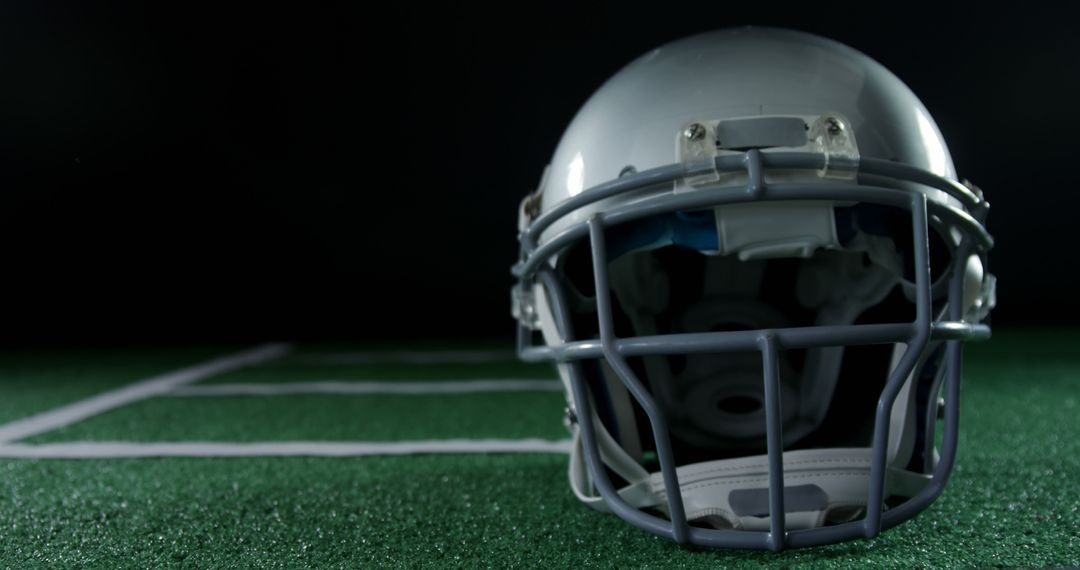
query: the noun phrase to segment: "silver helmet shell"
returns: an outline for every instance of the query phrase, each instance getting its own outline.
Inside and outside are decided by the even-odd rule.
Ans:
[[[864,54],[825,38],[790,30],[743,28],[705,33],[657,48],[620,70],[591,97],[569,125],[536,192],[523,200],[519,215],[521,258],[515,267],[514,314],[519,322],[519,353],[524,360],[556,362],[567,391],[569,427],[576,440],[569,467],[571,488],[581,501],[683,544],[778,549],[875,535],[923,510],[942,490],[954,457],[961,341],[990,335],[982,320],[994,305],[993,277],[984,269],[991,240],[983,225],[988,206],[978,188],[958,182],[945,141],[926,108],[896,76]],[[860,400],[848,398],[856,374],[876,391]],[[912,315],[896,322],[864,322],[874,313]],[[942,449],[933,444],[939,410],[944,418]],[[877,346],[878,367],[867,365],[864,346]]]
[[[591,96],[569,124],[555,151],[540,189],[544,211],[585,190],[619,177],[630,169],[639,172],[678,162],[673,135],[698,121],[774,115],[815,116],[833,110],[850,120],[861,155],[906,164],[946,178],[957,178],[948,148],[932,116],[909,88],[886,68],[859,51],[820,36],[790,30],[748,27],[703,33],[652,50],[617,72]],[[586,208],[567,216],[566,223],[584,220],[593,210]],[[943,192],[934,199],[947,199]]]

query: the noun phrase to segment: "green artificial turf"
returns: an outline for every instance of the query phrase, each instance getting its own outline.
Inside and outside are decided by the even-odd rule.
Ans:
[[[279,361],[275,361],[262,365],[238,369],[220,374],[199,383],[204,384],[271,383],[330,381],[388,381],[403,380],[422,381],[492,379],[557,379],[556,375],[549,365],[502,362],[481,365],[454,363],[437,365],[391,364],[336,365],[307,363],[296,358],[287,357]]]
[[[120,351],[92,350],[50,350],[40,349],[0,351],[0,422],[7,422],[76,401],[159,374],[203,362],[220,355],[242,350],[247,347],[224,347],[219,346],[177,349],[136,349]]]
[[[309,440],[388,441],[446,439],[509,439],[540,438],[552,440],[566,439],[569,435],[561,423],[566,400],[561,392],[497,392],[428,396],[394,395],[298,395],[263,397],[175,397],[151,399],[108,412],[74,425],[24,440],[28,443],[68,441],[215,441],[230,442]]]
[[[728,568],[955,568],[1068,566],[1080,564],[1080,358],[1074,347],[1080,339],[1078,331],[996,331],[994,341],[969,346],[962,403],[960,450],[956,470],[942,497],[922,514],[874,539],[779,553],[684,549],[577,503],[565,482],[566,457],[555,455],[438,455],[398,457],[86,460],[0,460],[0,567],[111,568],[355,568],[359,567]],[[115,411],[69,428],[71,437],[89,438],[125,413],[139,418],[165,439],[198,423],[233,422],[214,437],[243,442],[243,430],[263,430],[265,417],[245,424],[235,420],[244,410],[235,405],[249,398],[208,398],[160,398]],[[320,407],[297,403],[297,409],[334,409],[355,397],[335,396]],[[9,361],[0,361],[0,389],[11,394]],[[222,417],[203,415],[190,407],[225,406]],[[17,383],[18,390],[49,391],[45,381]],[[43,369],[52,361],[38,363],[37,378],[64,379]],[[14,395],[21,402],[43,402],[48,396]],[[67,373],[95,376],[90,368],[67,367]],[[295,397],[263,398],[269,408]],[[328,420],[322,440],[338,434]],[[169,416],[166,408],[185,409],[185,413]],[[502,437],[517,437],[509,424]],[[537,393],[528,397],[548,398],[561,395]]]

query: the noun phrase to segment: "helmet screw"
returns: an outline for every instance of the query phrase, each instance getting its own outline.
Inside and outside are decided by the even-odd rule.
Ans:
[[[574,409],[568,406],[564,410],[564,416],[567,423],[571,425],[575,425],[578,423],[578,419],[576,413]]]
[[[841,133],[844,129],[843,124],[838,120],[834,117],[828,117],[825,121],[827,128],[827,132],[831,135],[836,135]]]
[[[691,141],[698,141],[704,138],[706,131],[705,127],[699,123],[695,123],[687,126],[683,133],[684,138]]]

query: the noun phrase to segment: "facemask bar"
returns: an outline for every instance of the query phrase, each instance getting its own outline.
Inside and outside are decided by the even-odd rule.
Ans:
[[[977,249],[982,257],[993,242],[980,223],[988,208],[981,198],[958,184],[911,167],[887,162],[859,166],[864,173],[904,179],[944,190],[967,206],[979,219],[949,205],[929,201],[922,192],[861,185],[823,183],[764,184],[764,166],[808,168],[820,163],[820,154],[764,155],[751,149],[737,165],[748,170],[749,182],[745,188],[709,188],[683,194],[666,194],[593,215],[588,221],[569,227],[542,246],[534,246],[540,233],[560,216],[595,201],[624,191],[667,182],[686,170],[680,165],[670,165],[600,186],[560,204],[538,219],[522,236],[523,260],[513,270],[525,283],[539,277],[545,286],[562,342],[561,346],[528,347],[529,331],[519,324],[519,355],[527,361],[554,361],[567,363],[590,476],[610,509],[632,525],[679,542],[711,546],[780,550],[872,536],[917,514],[940,494],[954,464],[957,435],[961,339],[989,337],[988,326],[963,322],[963,289],[967,257]],[[916,273],[916,320],[912,323],[802,327],[770,330],[672,334],[648,337],[615,338],[611,311],[603,228],[649,215],[757,200],[840,200],[883,204],[911,211]],[[758,350],[763,358],[769,480],[770,533],[690,528],[685,518],[669,434],[663,413],[625,361],[630,356],[728,352]],[[785,531],[784,491],[778,362],[780,350],[846,345],[892,343],[905,342],[908,347],[881,392],[876,411],[867,512],[863,520],[812,529]],[[670,521],[640,511],[623,501],[607,476],[597,445],[591,408],[579,360],[605,358],[650,419],[667,498]],[[883,513],[889,416],[898,393],[931,339],[946,339],[945,420],[941,458],[928,485],[904,503]],[[587,234],[591,241],[601,340],[575,341],[562,286],[545,260]],[[928,243],[928,209],[931,205],[941,222],[960,230],[964,236],[952,261],[949,294],[949,322],[933,322]],[[716,160],[732,170],[728,156]]]

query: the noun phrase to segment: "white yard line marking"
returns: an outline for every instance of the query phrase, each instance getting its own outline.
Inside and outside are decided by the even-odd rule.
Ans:
[[[335,442],[313,441],[237,443],[201,442],[171,442],[149,443],[114,442],[76,442],[33,445],[23,444],[0,444],[0,458],[84,459],[138,458],[155,457],[241,457],[264,456],[324,456],[333,457],[421,454],[502,453],[568,453],[571,447],[570,440],[555,441],[536,439],[518,440],[450,440],[383,442]]]
[[[166,395],[172,396],[263,396],[309,394],[385,395],[422,395],[538,391],[561,392],[563,388],[560,382],[549,380],[516,379],[512,380],[481,380],[426,382],[405,381],[393,382],[328,381],[304,383],[265,383],[180,386]]]
[[[292,347],[284,344],[268,344],[235,354],[219,358],[197,365],[156,376],[107,392],[0,426],[0,444],[51,431],[121,406],[151,397],[164,394],[178,387],[230,370],[267,361],[285,355]]]
[[[296,354],[289,361],[307,364],[351,365],[378,364],[486,364],[502,362],[516,362],[515,352],[508,350],[446,350],[424,351],[396,351]]]

